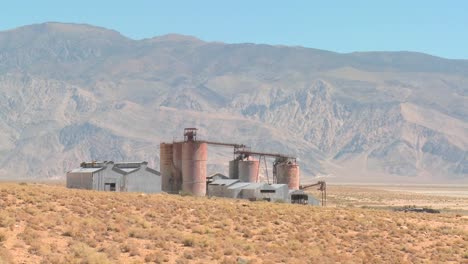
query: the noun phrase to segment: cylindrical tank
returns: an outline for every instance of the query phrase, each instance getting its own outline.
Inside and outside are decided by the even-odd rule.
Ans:
[[[258,182],[259,162],[258,160],[239,160],[238,163],[238,173],[240,181],[245,182]]]
[[[288,184],[289,189],[298,190],[299,188],[299,165],[294,163],[283,162],[285,163],[280,163],[276,165],[276,171],[277,183],[280,184]]]
[[[207,143],[193,141],[182,142],[182,190],[187,193],[191,194],[195,196],[206,196],[206,173],[207,147]]]
[[[173,177],[172,173],[173,155],[173,144],[167,143],[161,143],[160,146],[160,163],[161,183],[161,187],[162,191],[168,192],[172,192],[171,183]]]
[[[232,179],[239,179],[239,160],[233,160],[229,162],[229,178]]]
[[[172,173],[174,181],[173,182],[173,191],[174,193],[178,193],[182,188],[182,144],[184,143],[173,143],[173,156]]]

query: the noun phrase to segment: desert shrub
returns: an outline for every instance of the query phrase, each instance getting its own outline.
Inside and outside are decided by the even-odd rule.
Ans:
[[[115,260],[119,258],[121,253],[121,251],[119,247],[113,244],[112,244],[100,249],[100,251],[104,253],[110,258]]]
[[[14,225],[16,220],[15,219],[15,218],[9,215],[8,212],[3,211],[1,212],[0,213],[0,227],[9,227]]]
[[[195,241],[193,237],[188,237],[183,240],[183,245],[186,247],[193,247],[195,245]]]
[[[139,248],[137,244],[131,241],[129,241],[121,246],[121,251],[125,253],[129,253],[130,256],[137,256],[141,253],[139,253]]]
[[[52,253],[44,256],[40,263],[43,264],[60,264],[65,263],[64,255],[56,253]]]
[[[43,256],[49,254],[51,250],[49,245],[46,244],[39,240],[35,240],[29,243],[30,246],[28,250],[29,253],[34,254],[39,256]]]
[[[74,244],[71,249],[74,257],[78,259],[81,259],[81,263],[92,264],[109,264],[111,263],[105,254],[96,251],[84,243],[79,242],[75,244]]]
[[[162,252],[158,251],[157,252],[153,252],[149,254],[146,255],[144,260],[146,261],[144,262],[159,263],[157,264],[170,261],[169,260],[169,258],[165,256]]]
[[[5,240],[6,242],[7,236],[4,232],[2,232],[0,231],[0,244],[4,242]]]
[[[141,228],[131,228],[130,230],[129,228],[128,235],[130,237],[140,239],[148,239],[151,234],[151,233],[147,232],[149,231]]]
[[[184,258],[187,259],[194,259],[194,255],[192,251],[185,251],[183,254]]]
[[[21,239],[28,245],[30,245],[34,242],[39,241],[41,236],[40,235],[38,232],[28,227],[26,227],[23,232],[22,232],[17,236]]]

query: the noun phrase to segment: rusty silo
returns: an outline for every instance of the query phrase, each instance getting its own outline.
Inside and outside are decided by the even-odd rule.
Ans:
[[[178,193],[181,189],[182,191],[182,144],[184,143],[176,142],[178,143],[173,143],[173,149],[172,153],[173,155],[172,174],[174,179],[173,184],[173,189],[175,193]]]
[[[206,172],[207,168],[206,164],[207,158],[207,143],[202,142],[198,141],[193,141],[189,140],[182,143],[182,180],[183,178],[182,186],[182,190],[195,196],[204,196],[206,193]]]
[[[232,179],[239,179],[239,161],[240,160],[236,159],[229,162],[229,178]]]
[[[280,184],[288,184],[289,189],[298,190],[299,188],[299,165],[295,163],[287,162],[283,162],[276,165],[276,171],[277,183]]]
[[[160,163],[161,183],[161,187],[162,191],[168,192],[172,192],[172,186],[173,176],[172,172],[173,160],[173,144],[167,143],[161,143],[160,146]]]
[[[240,181],[245,182],[258,182],[259,162],[258,160],[239,160],[238,163],[238,174]]]

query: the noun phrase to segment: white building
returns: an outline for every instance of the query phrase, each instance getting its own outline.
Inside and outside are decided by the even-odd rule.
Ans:
[[[86,189],[93,190],[122,192],[120,191],[131,192],[135,192],[156,193],[161,192],[161,177],[159,172],[147,167],[147,162],[139,162],[117,163],[111,161],[107,162],[83,162],[79,168],[67,172],[66,183],[67,188]]]
[[[157,171],[148,167],[147,166],[147,162],[129,162],[127,163],[116,163],[113,167],[117,170],[123,171],[123,191],[130,192],[158,193],[161,192],[161,179],[160,172]]]
[[[218,179],[208,184],[208,195],[211,196],[231,198],[237,198],[253,200],[280,201],[286,202],[289,200],[288,193],[288,184],[276,184],[270,185],[266,183],[255,183],[241,182],[237,179]]]

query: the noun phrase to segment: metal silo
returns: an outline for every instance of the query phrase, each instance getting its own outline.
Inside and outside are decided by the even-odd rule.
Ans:
[[[239,160],[236,159],[229,162],[229,178],[232,179],[239,179]]]
[[[289,189],[298,190],[299,188],[299,165],[295,163],[285,162],[276,165],[276,171],[277,183],[280,184],[288,184]]]
[[[180,143],[173,143],[173,150],[172,154],[173,154],[172,174],[174,179],[173,184],[173,189],[175,193],[177,193],[181,190],[182,190],[182,143],[178,142]]]
[[[161,183],[161,187],[162,191],[168,192],[172,192],[172,186],[171,182],[173,179],[172,169],[173,163],[173,144],[167,143],[161,143],[160,146],[160,163]]]
[[[182,180],[183,178],[182,186],[182,190],[195,196],[202,196],[206,195],[206,173],[207,147],[207,143],[196,141],[187,141],[182,143]]]
[[[258,160],[239,160],[238,163],[238,174],[240,181],[245,182],[258,182],[259,162]]]

